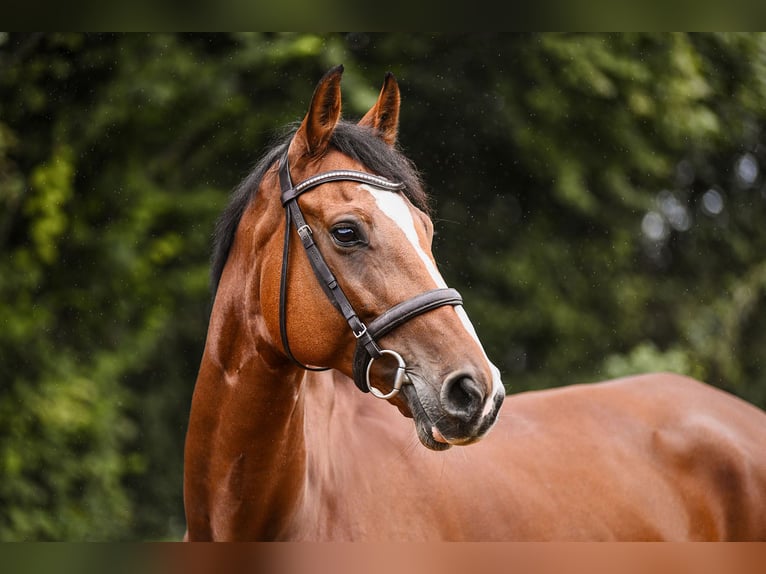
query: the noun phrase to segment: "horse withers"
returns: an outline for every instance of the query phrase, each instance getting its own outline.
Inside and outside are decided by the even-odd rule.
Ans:
[[[376,104],[356,123],[341,120],[340,66],[321,78],[302,124],[266,154],[234,194],[217,227],[213,264],[214,306],[193,399],[186,442],[184,488],[188,540],[677,540],[766,539],[766,414],[736,397],[690,379],[665,373],[517,395],[506,400],[499,372],[490,362],[464,310],[460,294],[446,286],[431,252],[433,230],[426,197],[413,164],[396,149],[401,94],[393,75],[387,75]]]

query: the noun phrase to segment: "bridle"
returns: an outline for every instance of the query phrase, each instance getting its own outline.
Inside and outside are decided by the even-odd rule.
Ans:
[[[397,395],[405,381],[406,363],[398,352],[388,349],[381,349],[376,340],[413,318],[436,308],[448,305],[457,306],[463,303],[460,294],[453,288],[439,288],[421,293],[390,308],[367,325],[359,318],[322,255],[313,238],[313,232],[306,222],[297,200],[300,195],[325,183],[337,181],[354,181],[390,191],[401,191],[406,185],[372,174],[354,170],[331,170],[309,177],[296,185],[292,184],[286,150],[280,161],[279,172],[282,204],[285,208],[286,220],[280,286],[279,317],[282,344],[287,355],[294,363],[306,370],[321,371],[329,368],[308,366],[296,359],[290,350],[286,326],[286,300],[290,229],[293,224],[303,245],[315,275],[332,304],[344,317],[357,341],[353,363],[353,374],[355,383],[362,392],[370,392],[378,398],[389,399]],[[389,356],[396,360],[397,364],[392,390],[386,394],[369,384],[372,364],[383,356]]]

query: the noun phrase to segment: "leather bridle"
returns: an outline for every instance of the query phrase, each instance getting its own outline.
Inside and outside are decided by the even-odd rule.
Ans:
[[[322,184],[335,181],[354,181],[390,191],[401,191],[406,185],[372,174],[354,170],[332,170],[309,177],[296,185],[292,184],[286,150],[280,161],[279,172],[281,199],[286,215],[285,233],[280,284],[279,318],[282,343],[287,356],[301,368],[314,371],[328,370],[324,367],[313,367],[304,364],[294,357],[288,342],[286,312],[287,277],[290,229],[293,224],[304,247],[314,273],[330,301],[346,320],[357,341],[353,363],[353,374],[355,383],[362,392],[370,392],[378,398],[389,399],[395,396],[405,382],[406,363],[398,352],[387,349],[381,349],[376,340],[413,318],[436,308],[448,305],[457,306],[463,303],[460,294],[453,288],[439,288],[421,293],[390,308],[367,325],[359,318],[322,255],[313,238],[313,232],[306,222],[297,200],[300,195]],[[370,385],[370,374],[373,361],[388,355],[397,361],[397,368],[391,392],[385,393]]]

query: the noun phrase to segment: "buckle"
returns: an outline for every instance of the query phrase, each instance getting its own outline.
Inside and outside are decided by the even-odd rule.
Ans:
[[[303,224],[303,225],[296,229],[298,234],[302,239],[307,238],[313,235],[313,233],[309,225],[307,224]]]

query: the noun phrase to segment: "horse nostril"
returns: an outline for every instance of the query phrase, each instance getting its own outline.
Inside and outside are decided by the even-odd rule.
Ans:
[[[463,374],[447,377],[444,383],[441,394],[442,404],[445,411],[451,415],[466,421],[472,420],[480,410],[484,400],[485,394],[477,382],[469,376]]]

